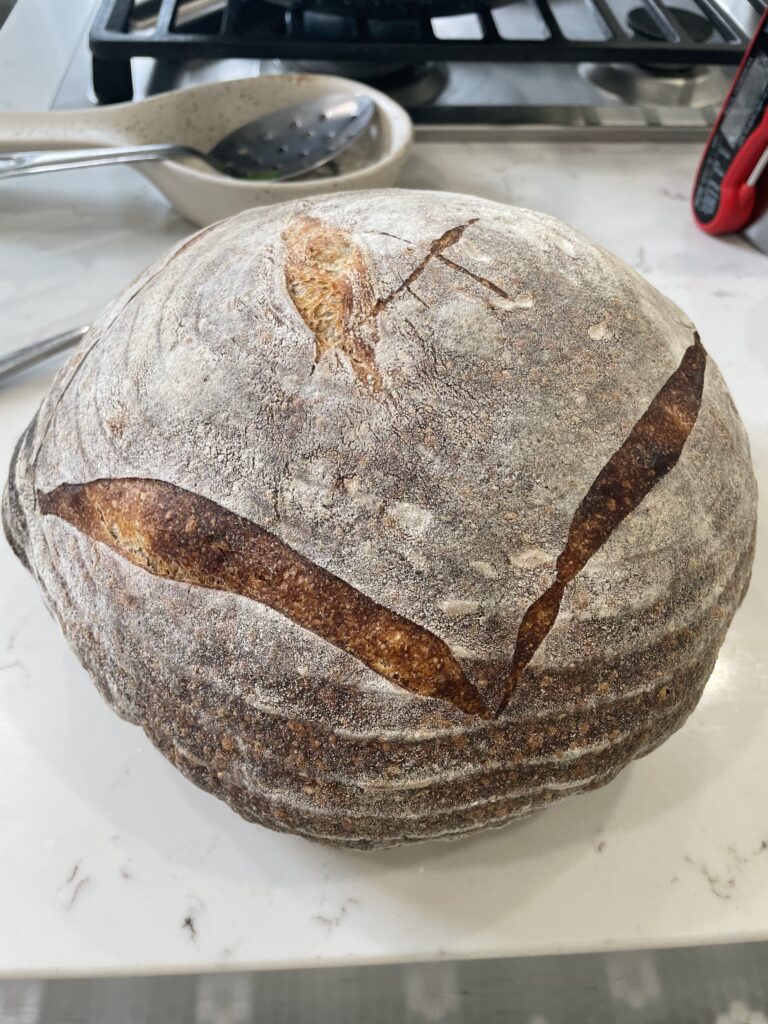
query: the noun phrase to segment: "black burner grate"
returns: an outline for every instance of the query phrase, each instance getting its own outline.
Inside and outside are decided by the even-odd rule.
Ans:
[[[132,97],[130,57],[145,56],[176,61],[231,58],[279,58],[284,60],[416,64],[432,61],[557,62],[616,62],[677,65],[738,64],[749,37],[716,0],[692,0],[693,19],[706,22],[711,31],[691,31],[691,17],[661,0],[641,0],[641,21],[656,31],[638,31],[637,5],[630,11],[622,0],[519,0],[498,8],[477,1],[473,13],[442,18],[416,17],[398,20],[320,15],[302,8],[288,10],[261,0],[103,0],[90,33],[95,91],[100,102],[124,101]],[[762,13],[763,0],[749,0],[756,13]]]

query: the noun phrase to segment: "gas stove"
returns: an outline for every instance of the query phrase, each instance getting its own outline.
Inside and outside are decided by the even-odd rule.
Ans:
[[[80,106],[85,102],[116,102],[212,80],[302,70],[334,73],[365,80],[393,96],[409,110],[421,137],[458,138],[607,138],[704,139],[725,96],[736,65],[763,9],[758,0],[691,0],[563,0],[520,0],[494,7],[478,1],[473,12],[461,15],[393,20],[323,15],[299,7],[290,11],[262,0],[102,0],[58,94],[56,107]]]

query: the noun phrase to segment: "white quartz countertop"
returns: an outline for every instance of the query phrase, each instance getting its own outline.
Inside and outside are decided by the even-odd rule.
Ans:
[[[768,706],[766,522],[762,515],[752,587],[734,623],[700,707],[679,734],[601,791],[569,800],[528,821],[473,839],[369,853],[335,851],[249,825],[183,779],[137,730],[109,712],[49,617],[33,581],[0,540],[0,975],[168,972],[218,967],[255,968],[501,956],[701,943],[768,937]],[[686,201],[698,154],[694,146],[662,144],[492,144],[418,144],[402,176],[403,186],[451,189],[545,210],[571,223],[628,261],[683,307],[699,326],[705,344],[722,369],[750,433],[760,486],[768,483],[768,260],[741,240],[709,240],[693,226]],[[190,230],[134,171],[120,168],[58,174],[0,185],[0,352],[88,320],[153,257]],[[15,441],[44,394],[54,368],[46,366],[0,392],[0,464],[3,476]],[[19,85],[0,32],[0,90],[5,106],[47,106],[52,98],[37,81]]]

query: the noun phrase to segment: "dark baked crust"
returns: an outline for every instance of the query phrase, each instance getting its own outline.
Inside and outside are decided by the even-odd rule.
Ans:
[[[697,704],[716,657],[697,643],[696,637],[718,635],[731,623],[722,619],[718,605],[662,649],[631,664],[592,664],[586,673],[573,672],[556,681],[572,693],[570,713],[556,712],[520,723],[496,722],[470,729],[459,737],[423,738],[404,744],[383,740],[356,740],[316,723],[281,720],[256,712],[240,699],[226,696],[218,706],[216,732],[199,729],[206,716],[207,693],[190,680],[180,681],[167,692],[148,692],[138,703],[140,725],[164,754],[195,784],[218,795],[248,820],[334,845],[342,844],[368,849],[431,838],[455,836],[532,814],[565,797],[595,789],[612,780],[632,760],[652,751],[683,724]],[[633,694],[629,685],[649,659],[654,665],[676,656],[681,645],[692,647],[693,659],[681,666],[678,675],[645,692]],[[749,582],[743,573],[753,558],[748,551],[722,596],[723,605],[738,606]],[[419,785],[410,789],[406,799],[396,785],[406,763],[409,774],[420,775]],[[629,691],[623,700],[594,690],[600,678]],[[483,765],[479,772],[466,773],[467,762]],[[543,683],[537,672],[528,682],[531,689]],[[247,765],[248,785],[243,780],[243,764]],[[269,796],[277,789],[284,797]],[[254,797],[253,778],[259,783]]]
[[[56,383],[17,451],[2,514],[12,544],[31,567],[67,637],[112,707],[139,725],[185,774],[251,819],[326,842],[371,847],[457,834],[513,819],[611,779],[628,761],[653,749],[685,720],[697,701],[749,578],[754,542],[756,495],[746,438],[721,377],[682,313],[627,268],[551,218],[466,197],[389,192],[341,196],[251,212],[195,236],[145,274],[102,318]],[[411,661],[410,640],[426,657]]]

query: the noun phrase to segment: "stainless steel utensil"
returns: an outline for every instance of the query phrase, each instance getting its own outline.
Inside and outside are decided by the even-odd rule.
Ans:
[[[0,385],[16,374],[28,368],[76,345],[84,336],[88,330],[88,325],[79,327],[59,334],[39,342],[26,346],[0,358]]]
[[[0,110],[0,154],[25,150],[49,151],[74,148],[139,146],[160,142],[191,147],[207,153],[228,133],[257,117],[323,97],[369,97],[375,105],[375,129],[363,132],[357,143],[336,159],[337,171],[335,177],[322,181],[318,171],[289,181],[250,180],[213,172],[197,159],[151,161],[132,164],[134,170],[150,181],[189,222],[201,227],[257,206],[345,188],[349,189],[392,186],[412,141],[412,124],[405,110],[384,94],[364,84],[336,77],[308,74],[276,74],[229,79],[168,91],[142,100],[74,110],[15,112]]]
[[[353,144],[368,127],[375,113],[375,103],[368,97],[332,93],[272,112],[237,129],[218,143],[207,154],[179,144],[158,144],[0,153],[0,180],[51,171],[186,157],[195,157],[203,160],[220,172],[238,178],[283,181],[300,176],[332,160]]]

